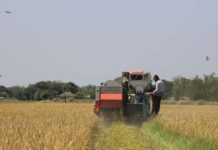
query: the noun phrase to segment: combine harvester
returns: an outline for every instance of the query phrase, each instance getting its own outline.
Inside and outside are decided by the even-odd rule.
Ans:
[[[150,94],[146,94],[147,92],[151,92],[153,90],[152,85],[151,77],[150,73],[145,73],[142,71],[136,71],[134,72],[123,72],[121,77],[115,80],[110,80],[106,82],[100,86],[96,88],[96,99],[94,108],[94,112],[100,116],[104,116],[110,114],[117,114],[114,116],[133,117],[142,117],[145,119],[149,118],[150,114]]]

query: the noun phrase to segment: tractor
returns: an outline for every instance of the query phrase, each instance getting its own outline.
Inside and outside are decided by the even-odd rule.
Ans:
[[[125,117],[137,116],[145,118],[148,118],[150,115],[150,94],[146,94],[149,92],[152,92],[153,88],[150,73],[146,73],[143,71],[134,71],[132,72],[123,72],[121,77],[118,78],[114,80],[109,80],[104,83],[100,86],[96,87],[96,99],[94,107],[94,112],[100,116],[106,113],[116,113],[120,114]]]

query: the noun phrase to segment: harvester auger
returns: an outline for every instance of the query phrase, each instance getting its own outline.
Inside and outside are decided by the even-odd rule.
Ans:
[[[142,117],[145,119],[149,118],[150,114],[150,95],[145,93],[150,92],[153,90],[151,82],[151,77],[150,73],[145,73],[142,71],[136,71],[134,72],[123,72],[121,77],[115,80],[110,80],[101,85],[96,88],[96,99],[94,108],[94,112],[99,115],[101,116],[106,113],[106,114],[110,113],[117,114],[115,115],[120,114],[125,117],[138,117],[136,116]]]

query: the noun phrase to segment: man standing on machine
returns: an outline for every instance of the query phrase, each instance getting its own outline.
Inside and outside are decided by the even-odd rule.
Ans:
[[[152,116],[156,116],[159,112],[160,108],[160,104],[163,94],[164,90],[164,86],[162,81],[160,79],[158,75],[154,75],[153,79],[155,82],[155,89],[152,93],[152,109],[151,114]]]

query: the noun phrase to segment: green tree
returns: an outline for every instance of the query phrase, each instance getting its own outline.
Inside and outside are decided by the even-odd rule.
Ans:
[[[88,85],[80,88],[81,94],[82,92],[84,96],[88,97],[89,95],[90,99],[95,99],[95,95],[96,87],[95,85]]]
[[[54,82],[50,82],[49,87],[49,91],[51,98],[51,99],[56,98],[56,97],[64,92],[64,88],[62,87],[64,87],[64,83],[53,81]]]
[[[171,81],[163,80],[164,86],[164,94],[163,99],[167,99],[173,96],[173,82]]]
[[[38,101],[41,100],[42,100],[41,93],[39,90],[37,90],[34,95],[34,99]]]
[[[200,76],[196,76],[191,82],[190,93],[189,92],[189,97],[194,100],[204,99],[204,96],[205,88],[203,84],[204,81],[200,78],[198,77]]]
[[[19,100],[25,99],[23,98],[25,97],[24,94],[25,87],[17,86],[12,86],[14,87],[10,87],[8,88],[10,92],[10,96],[13,98],[15,98]]]
[[[64,84],[64,90],[66,91],[70,91],[72,93],[77,93],[79,91],[79,87],[75,84],[71,82],[68,82]]]
[[[29,85],[28,87],[24,89],[24,95],[26,98],[26,100],[34,100],[36,91],[37,91],[37,89],[35,85]]]
[[[216,101],[218,98],[218,77],[215,77],[215,73],[211,73],[210,75],[204,75],[204,79],[202,87],[203,87],[204,93],[202,94],[202,98],[209,101],[211,100]]]
[[[43,90],[40,95],[40,97],[44,100],[45,100],[49,99],[50,95],[48,91],[47,90]]]
[[[5,97],[6,98],[10,97],[10,91],[8,90],[9,89],[4,86],[0,86],[0,97]]]
[[[181,81],[181,77],[177,77],[173,79],[173,95],[175,100],[179,100],[181,98],[182,94],[182,88]]]
[[[183,97],[188,97],[189,95],[189,90],[191,86],[190,87],[191,83],[191,80],[187,79],[183,77],[177,76],[179,77],[175,77],[173,80],[173,95],[175,100],[178,100],[182,98]]]
[[[39,82],[37,82],[34,86],[39,89],[48,89],[49,87],[49,83],[51,82],[47,81],[49,82],[43,81]]]
[[[84,99],[85,98],[84,94],[83,94],[80,92],[79,92],[75,94],[74,99]]]

